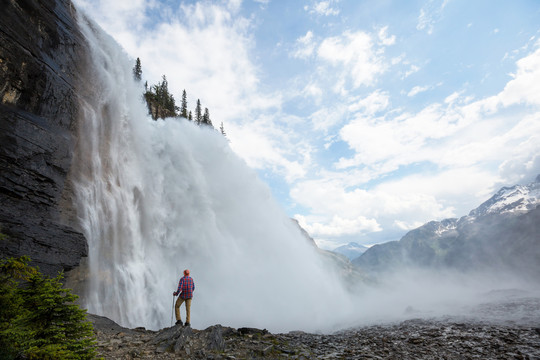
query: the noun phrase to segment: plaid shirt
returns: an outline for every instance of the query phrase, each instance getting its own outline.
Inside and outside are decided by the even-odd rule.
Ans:
[[[181,299],[190,299],[193,297],[193,293],[195,289],[195,285],[193,279],[189,276],[185,276],[180,279],[178,286],[177,292],[175,293],[180,294]]]

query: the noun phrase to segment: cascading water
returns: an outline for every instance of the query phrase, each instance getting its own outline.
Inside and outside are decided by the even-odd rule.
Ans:
[[[215,130],[194,125],[187,120],[169,119],[162,121],[151,120],[141,99],[142,88],[133,81],[130,61],[116,43],[88,20],[82,17],[78,21],[90,47],[89,80],[81,100],[80,136],[72,175],[78,217],[89,244],[89,273],[84,301],[90,312],[107,316],[126,326],[144,326],[155,329],[169,325],[173,292],[183,269],[189,268],[197,285],[192,308],[192,325],[199,328],[218,323],[229,326],[258,326],[275,330],[298,329],[311,330],[325,328],[335,322],[339,314],[349,309],[349,298],[336,276],[324,269],[316,252],[272,198],[268,189],[246,165],[230,149],[226,139]]]

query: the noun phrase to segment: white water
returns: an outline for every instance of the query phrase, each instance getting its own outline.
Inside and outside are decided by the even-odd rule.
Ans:
[[[196,329],[216,324],[235,327],[250,326],[277,331],[293,330],[328,331],[349,326],[400,320],[412,317],[429,317],[470,312],[471,306],[485,302],[485,296],[491,289],[528,287],[513,278],[501,279],[501,275],[475,277],[442,273],[402,271],[379,286],[358,288],[355,296],[345,291],[338,277],[322,263],[319,256],[273,199],[269,190],[245,164],[230,149],[226,139],[217,132],[182,120],[153,121],[147,115],[147,110],[141,99],[142,87],[133,81],[131,69],[133,64],[114,41],[100,30],[93,30],[83,19],[80,25],[91,49],[88,81],[79,91],[83,111],[79,120],[80,133],[71,174],[74,187],[76,211],[89,245],[89,274],[83,302],[90,312],[108,317],[125,326],[157,329],[170,326],[173,294],[183,269],[189,268],[196,283],[196,289],[192,307],[192,324]]]
[[[107,316],[125,326],[141,326],[156,329],[170,325],[173,293],[183,269],[189,268],[197,286],[192,307],[192,326],[199,328],[219,323],[227,326],[253,326],[275,330],[299,329],[312,330],[327,328],[346,316],[351,303],[338,279],[321,265],[319,256],[273,199],[269,190],[231,150],[226,139],[216,131],[196,126],[185,120],[152,121],[147,115],[147,110],[141,99],[142,88],[132,80],[132,63],[112,39],[81,19],[79,23],[91,47],[91,75],[81,100],[84,110],[80,120],[80,136],[73,176],[77,211],[84,232],[89,242],[89,277],[85,300],[89,312]]]

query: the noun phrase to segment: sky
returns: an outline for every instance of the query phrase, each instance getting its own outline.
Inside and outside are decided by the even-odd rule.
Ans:
[[[408,0],[327,0],[233,0],[211,1],[135,0],[73,0],[82,9],[122,46],[129,57],[141,59],[143,80],[155,85],[164,74],[177,103],[186,89],[189,109],[193,111],[198,98],[217,129],[222,123],[233,150],[266,182],[286,213],[300,222],[321,248],[332,249],[348,242],[370,245],[395,240],[428,221],[465,216],[503,186],[532,182],[540,170],[540,2],[533,0]]]

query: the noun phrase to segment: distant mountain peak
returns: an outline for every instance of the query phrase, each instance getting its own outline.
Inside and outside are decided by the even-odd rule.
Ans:
[[[493,269],[509,271],[535,279],[540,278],[540,243],[537,238],[540,231],[540,175],[535,182],[527,185],[517,185],[510,187],[504,187],[468,215],[457,219],[446,219],[439,221],[431,221],[409,232],[399,240],[373,246],[359,257],[353,260],[353,264],[363,270],[373,274],[378,272],[393,271],[408,266],[427,268],[451,268],[467,271]]]
[[[522,212],[530,211],[540,204],[540,175],[538,175],[535,182],[525,185],[517,185],[510,187],[503,187],[494,195],[490,199],[483,203],[477,208],[471,211],[469,215],[474,217],[487,215],[488,214],[498,214]]]
[[[349,242],[349,243],[338,247],[333,250],[333,252],[334,252],[344,255],[350,259],[351,260],[355,259],[356,258],[365,252],[365,251],[369,248],[365,246],[354,242]]]

